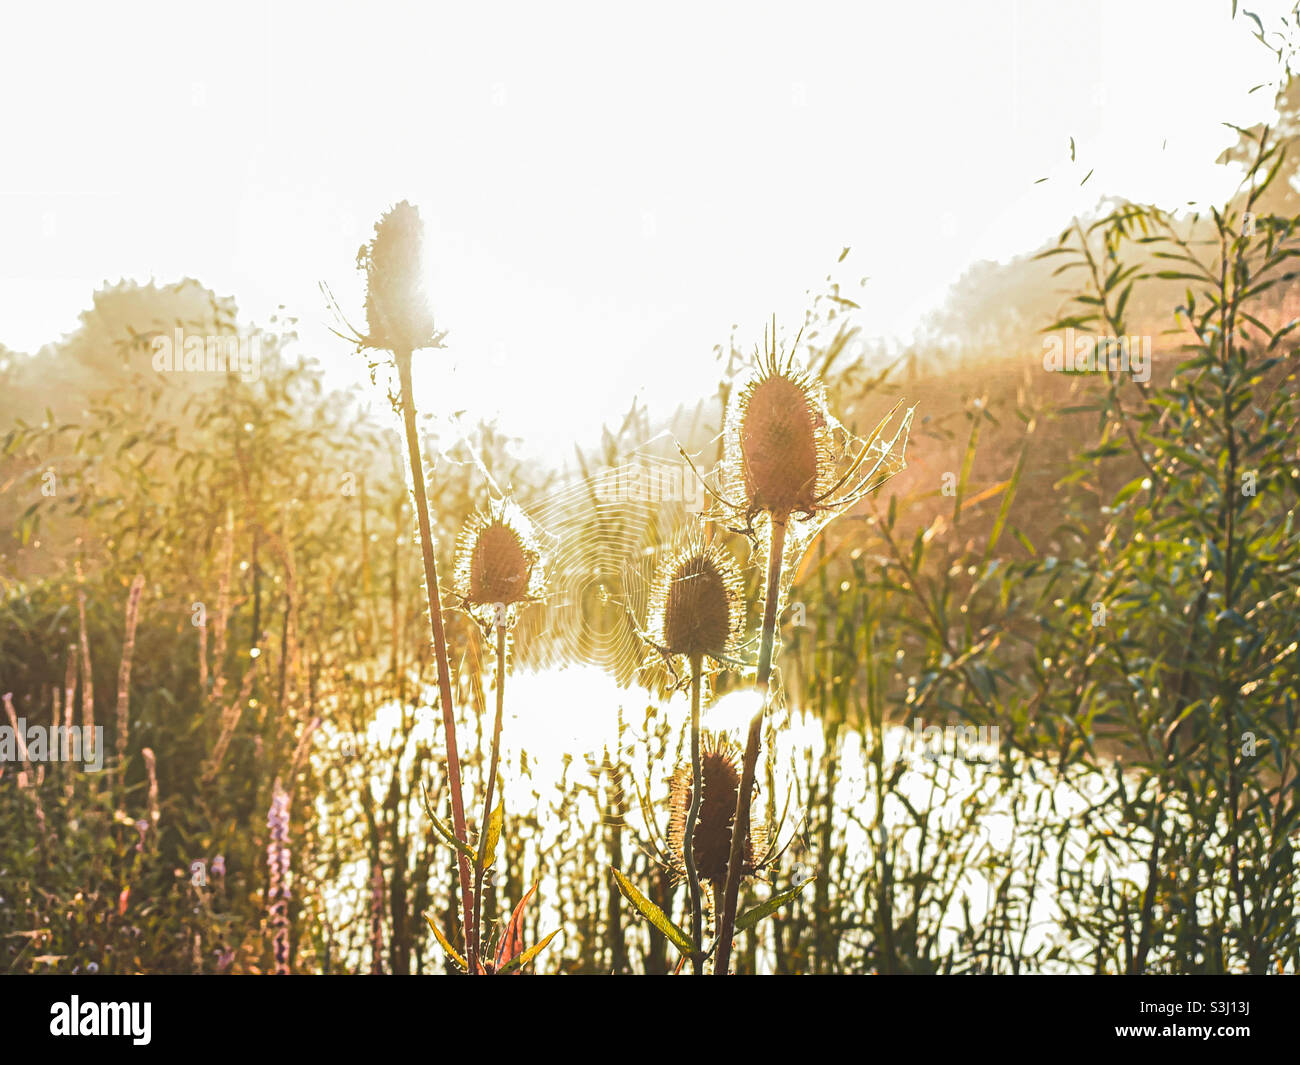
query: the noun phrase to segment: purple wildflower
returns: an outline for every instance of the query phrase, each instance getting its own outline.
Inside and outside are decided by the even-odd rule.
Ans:
[[[273,951],[276,975],[288,974],[290,970],[288,905],[289,893],[288,878],[290,869],[289,828],[289,795],[276,780],[267,822],[270,834],[267,850],[269,881],[267,897],[269,924],[272,930]]]

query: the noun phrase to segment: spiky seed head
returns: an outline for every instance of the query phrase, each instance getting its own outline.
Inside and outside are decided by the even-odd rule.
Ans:
[[[730,634],[732,607],[724,581],[707,556],[694,555],[682,561],[671,576],[664,618],[665,644],[669,652],[691,656],[722,655]]]
[[[778,356],[774,344],[760,364],[758,371],[740,395],[731,424],[729,445],[745,500],[745,509],[751,517],[763,511],[781,519],[792,513],[808,516],[816,512],[820,492],[828,480],[833,462],[828,416],[820,389],[789,361]]]
[[[746,483],[751,502],[762,509],[781,514],[812,508],[818,478],[816,428],[806,397],[795,381],[784,376],[770,376],[758,383],[750,394],[741,431],[741,443]]]
[[[721,884],[726,880],[737,800],[741,782],[740,749],[724,737],[706,736],[701,753],[702,791],[700,808],[693,836],[693,852],[698,876],[702,882]],[[679,871],[684,870],[685,828],[692,797],[692,767],[687,763],[676,769],[670,781],[670,816],[668,838],[672,858]],[[751,824],[744,841],[742,874],[748,876],[756,872],[756,845],[761,846],[762,827]]]
[[[730,552],[720,545],[707,542],[700,529],[692,529],[660,568],[651,599],[651,613],[654,636],[662,651],[690,659],[708,657],[719,660],[729,654],[744,625],[743,578]]]
[[[467,601],[476,605],[499,603],[506,605],[516,604],[526,598],[532,570],[535,560],[524,545],[518,532],[503,520],[497,519],[484,527],[476,537],[471,555]]]
[[[509,620],[499,612],[508,610],[512,616],[520,605],[537,598],[541,591],[540,553],[532,526],[522,511],[509,500],[492,504],[486,513],[477,515],[470,521],[461,535],[455,586],[465,606],[482,621],[490,620],[498,623]]]
[[[777,373],[757,380],[746,396],[740,427],[740,447],[746,494],[751,510],[783,515],[814,511],[823,453],[818,434],[824,425],[805,385],[796,377]]]
[[[423,286],[423,228],[417,208],[403,200],[382,216],[376,225],[374,238],[363,251],[367,282],[366,312],[370,344],[375,347],[407,351],[436,345],[436,339],[433,318]]]

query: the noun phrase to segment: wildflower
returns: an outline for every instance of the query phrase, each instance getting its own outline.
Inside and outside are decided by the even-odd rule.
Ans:
[[[543,572],[533,527],[521,510],[509,498],[492,503],[485,514],[476,515],[463,532],[459,547],[460,558],[455,583],[464,609],[486,631],[496,630],[496,702],[489,767],[485,786],[482,822],[483,832],[490,836],[495,810],[496,792],[504,708],[508,635],[524,606],[539,599],[543,586]],[[476,935],[480,925],[485,870],[496,857],[481,846],[475,857],[472,923]],[[474,942],[468,967],[476,973],[482,968],[475,955],[478,945]]]
[[[272,940],[275,974],[288,974],[290,970],[288,916],[287,911],[289,895],[288,878],[290,869],[289,828],[289,796],[277,779],[274,784],[272,801],[268,814],[268,826],[270,834],[267,850],[269,881],[267,896],[269,924],[272,930]]]
[[[398,376],[397,406],[402,417],[423,562],[445,740],[447,774],[455,837],[465,848],[458,851],[458,863],[462,913],[470,961],[476,962],[471,878],[450,673],[433,536],[418,437],[411,364],[413,349],[441,346],[442,334],[436,332],[421,280],[423,231],[418,211],[404,200],[384,215],[376,225],[374,239],[358,253],[358,264],[367,271],[367,337],[354,336],[360,346],[390,351]],[[371,364],[372,376],[378,366]]]

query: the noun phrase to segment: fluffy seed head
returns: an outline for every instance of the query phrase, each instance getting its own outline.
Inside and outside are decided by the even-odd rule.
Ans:
[[[397,351],[435,346],[436,339],[433,319],[422,283],[423,255],[423,229],[417,208],[404,200],[384,214],[376,225],[374,239],[361,251],[367,276],[366,314],[369,334],[368,341],[372,346]]]
[[[702,780],[703,784],[700,808],[694,833],[693,850],[697,873],[701,881],[720,885],[726,880],[736,806],[740,785],[740,750],[725,737],[706,737],[701,753]],[[685,827],[692,796],[692,767],[687,764],[677,767],[670,781],[670,817],[668,839],[673,863],[684,872]],[[751,824],[746,836],[743,852],[743,875],[752,875],[757,869],[755,855],[757,846],[762,846],[762,828]]]

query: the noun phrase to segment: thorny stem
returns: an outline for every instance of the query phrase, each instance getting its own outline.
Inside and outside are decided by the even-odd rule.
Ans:
[[[493,801],[499,762],[500,738],[502,729],[507,657],[506,649],[507,629],[505,623],[499,621],[496,627],[497,635],[497,669],[495,717],[489,768],[485,791],[485,799],[479,850],[475,865],[474,886],[474,926],[476,930],[480,929],[485,865],[489,858],[484,843],[493,812]]]
[[[394,350],[400,381],[401,399],[414,495],[419,526],[446,744],[448,782],[451,796],[454,831],[458,840],[468,845],[455,726],[448,658],[440,601],[440,593],[426,491],[417,434],[411,374],[411,350]],[[474,909],[472,903],[471,873],[469,860],[464,851],[458,849],[462,912],[469,974],[477,974],[477,932],[473,925]]]
[[[700,953],[703,940],[703,929],[701,891],[694,853],[694,835],[702,798],[702,770],[700,744],[700,716],[702,657],[696,654],[691,660],[691,745],[692,779],[691,801],[685,824],[683,840],[684,862],[688,880],[691,914],[691,937],[695,952],[692,958],[694,975],[702,975],[703,958]]]
[[[762,697],[762,704],[750,723],[732,832],[727,877],[718,926],[715,975],[728,974],[742,869],[744,845],[750,820],[752,794],[763,724],[768,703],[768,686],[772,665],[783,553],[788,514],[773,514],[761,642],[756,685]]]

